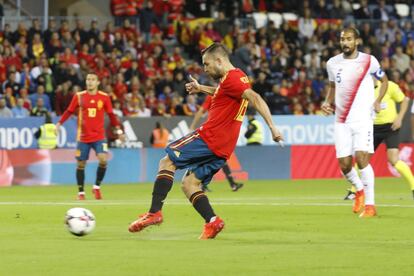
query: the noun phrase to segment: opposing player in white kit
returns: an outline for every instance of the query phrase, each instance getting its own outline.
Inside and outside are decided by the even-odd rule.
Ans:
[[[381,69],[378,61],[374,56],[357,51],[359,40],[359,31],[353,28],[346,28],[340,34],[340,44],[342,53],[329,59],[327,63],[327,69],[330,86],[326,99],[322,106],[324,114],[331,114],[335,111],[335,143],[336,153],[342,173],[348,181],[355,185],[357,190],[353,208],[353,212],[358,213],[365,207],[359,217],[372,217],[376,215],[374,196],[374,171],[369,163],[370,153],[374,153],[373,146],[373,120],[376,112],[381,110],[380,104],[388,86],[388,79],[386,75]],[[374,95],[374,85],[372,77],[382,81],[381,89],[377,99]],[[355,156],[356,162],[360,171],[360,178],[353,166],[353,156]],[[334,99],[335,109],[332,104]]]

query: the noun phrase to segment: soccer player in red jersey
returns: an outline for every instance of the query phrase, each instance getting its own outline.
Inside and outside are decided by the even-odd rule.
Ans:
[[[113,111],[110,97],[105,93],[98,90],[99,83],[98,76],[94,73],[88,73],[86,79],[86,84],[87,90],[76,93],[67,109],[64,113],[59,121],[56,125],[57,133],[62,124],[78,109],[77,151],[76,152],[77,165],[76,176],[78,187],[78,200],[85,200],[84,183],[85,174],[84,171],[89,156],[90,148],[94,149],[99,161],[95,184],[92,190],[96,199],[102,199],[100,185],[105,175],[107,164],[107,144],[105,140],[104,115],[106,111],[110,119],[111,125],[119,128],[120,124],[116,116]]]
[[[196,127],[204,114],[210,109],[212,100],[212,97],[208,95],[205,100],[201,107],[194,116],[193,120],[190,126],[190,130],[193,131],[197,128]],[[230,188],[235,192],[239,190],[239,189],[243,187],[243,183],[239,183],[235,182],[234,178],[233,178],[231,170],[227,162],[223,165],[222,169],[230,185]],[[203,191],[212,191],[206,186],[208,185],[202,185],[202,187],[201,187]]]
[[[201,185],[209,183],[214,175],[224,164],[234,150],[239,135],[240,129],[247,107],[249,103],[261,114],[269,127],[274,141],[278,142],[283,139],[279,131],[274,125],[268,106],[260,96],[252,90],[248,78],[242,71],[231,64],[227,50],[221,43],[214,43],[202,52],[203,63],[205,72],[213,78],[220,81],[218,87],[211,87],[200,85],[193,77],[191,82],[186,84],[186,89],[190,94],[202,92],[212,96],[212,101],[207,120],[200,128],[193,132],[168,145],[166,149],[167,155],[159,161],[159,172],[156,178],[152,195],[152,202],[149,211],[130,224],[129,232],[137,232],[149,226],[162,223],[163,219],[161,211],[164,201],[172,186],[176,169],[187,169],[182,185],[183,191],[196,210],[205,220],[204,229],[199,239],[213,239],[224,227],[224,221],[215,214],[207,197],[201,189]]]

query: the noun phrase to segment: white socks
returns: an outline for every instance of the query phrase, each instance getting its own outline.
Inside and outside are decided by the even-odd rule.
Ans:
[[[364,188],[363,183],[356,170],[353,166],[351,170],[351,171],[346,174],[344,174],[345,178],[352,184],[356,187],[356,190],[359,191],[363,189]]]
[[[96,185],[93,185],[93,189],[100,189],[100,186]]]
[[[361,169],[360,168],[361,180],[364,186],[365,200],[365,205],[375,205],[374,194],[374,181],[375,175],[374,177],[374,172],[370,164],[368,164],[365,168]]]

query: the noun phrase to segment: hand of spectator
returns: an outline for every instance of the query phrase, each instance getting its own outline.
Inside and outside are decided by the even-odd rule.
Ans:
[[[190,82],[185,84],[186,91],[190,94],[192,94],[200,92],[200,86],[199,82],[190,75],[189,74],[189,78]]]
[[[332,104],[330,104],[326,102],[321,105],[321,109],[324,115],[327,115],[325,116],[333,114],[333,110],[334,111],[331,105]]]

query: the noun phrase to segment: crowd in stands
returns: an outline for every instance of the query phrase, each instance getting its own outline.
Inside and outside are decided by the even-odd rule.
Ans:
[[[85,77],[88,72],[96,72],[101,82],[101,90],[111,95],[116,115],[140,117],[156,116],[193,115],[198,109],[204,97],[186,94],[184,85],[190,73],[202,83],[213,85],[214,81],[205,75],[200,64],[200,50],[215,42],[222,42],[230,49],[232,62],[247,73],[251,80],[253,88],[267,101],[273,114],[320,114],[320,105],[326,94],[327,88],[326,63],[329,58],[341,52],[338,46],[338,35],[344,24],[353,25],[360,30],[362,43],[361,51],[370,53],[377,57],[390,79],[398,83],[405,93],[411,97],[414,93],[414,29],[411,21],[399,16],[392,5],[386,5],[385,1],[358,1],[359,7],[354,9],[351,2],[335,0],[331,1],[268,1],[260,0],[214,1],[205,0],[189,1],[164,1],[160,0],[144,1],[115,0],[111,2],[116,24],[108,21],[105,28],[98,28],[97,20],[92,20],[87,28],[80,19],[72,29],[68,21],[57,22],[51,17],[46,29],[42,30],[39,19],[34,19],[30,28],[20,22],[15,30],[6,22],[0,34],[0,117],[43,116],[47,111],[62,115],[76,92],[83,90]],[[241,21],[252,13],[261,11],[276,12],[290,12],[298,15],[298,21],[283,21],[280,25],[270,20],[262,27],[256,28],[251,20]],[[130,6],[114,6],[134,2],[133,11]],[[352,19],[364,19],[359,22]],[[249,22],[243,26],[242,22]]]

